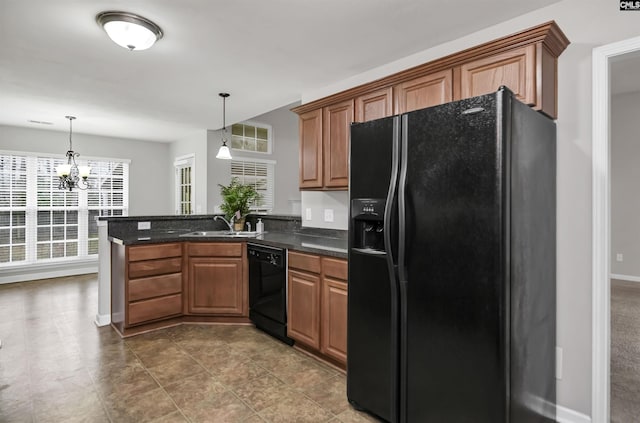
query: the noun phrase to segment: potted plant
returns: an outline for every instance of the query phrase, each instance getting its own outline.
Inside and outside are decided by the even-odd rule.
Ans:
[[[238,178],[234,176],[228,186],[219,184],[221,195],[223,200],[220,207],[226,218],[229,222],[234,217],[234,230],[241,231],[244,226],[245,217],[250,211],[250,205],[260,198],[260,195],[252,185],[240,183]]]

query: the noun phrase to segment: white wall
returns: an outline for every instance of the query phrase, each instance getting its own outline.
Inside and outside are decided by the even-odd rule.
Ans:
[[[207,130],[200,130],[170,144],[170,162],[167,171],[173,176],[174,163],[175,159],[181,156],[195,154],[195,173],[193,176],[193,182],[195,186],[195,207],[194,214],[208,214],[208,200],[207,177],[208,171],[207,134]],[[171,181],[171,193],[175,193],[175,176]],[[172,203],[175,211],[175,198],[172,194]]]
[[[631,93],[612,96],[611,103],[611,252],[611,273],[615,274],[640,278],[640,192],[637,187],[640,182],[640,119],[640,92]],[[616,259],[617,252],[623,254],[623,261],[619,263]]]
[[[302,191],[302,200],[301,204],[302,220],[302,226],[306,227],[310,227],[345,230],[348,230],[348,213],[349,195],[348,191],[328,191],[324,192],[314,191]],[[328,209],[333,216],[333,221],[329,221],[325,219],[325,213]]]
[[[592,208],[591,199],[591,125],[592,95],[591,90],[592,48],[639,35],[638,13],[619,11],[617,2],[597,0],[566,0],[427,50],[323,88],[303,94],[302,99],[304,103],[384,76],[551,20],[555,20],[572,43],[559,59],[557,132],[558,136],[557,209],[557,289],[558,297],[557,320],[557,345],[563,348],[564,357],[562,379],[557,381],[557,397],[559,405],[587,415],[591,415],[591,302],[592,298],[591,277]]]
[[[170,188],[172,182],[171,173],[166,166],[169,161],[169,144],[165,143],[133,140],[83,134],[73,132],[73,148],[84,157],[130,159],[129,215],[162,215],[173,214],[173,194]],[[26,128],[0,125],[0,150],[57,154],[63,157],[69,146],[67,129],[58,131]]]
[[[233,157],[240,157],[272,160],[276,161],[275,170],[274,207],[273,214],[293,214],[292,203],[300,201],[300,193],[298,189],[298,153],[299,149],[298,132],[298,116],[289,110],[298,103],[288,105],[248,120],[252,122],[267,124],[272,126],[272,137],[273,143],[272,154],[258,154],[241,151],[231,151]],[[208,131],[208,211],[213,214],[221,203],[221,198],[218,184],[229,184],[230,166],[229,161],[221,160],[215,158],[221,144],[221,130],[216,131]],[[227,132],[230,140],[230,125]]]

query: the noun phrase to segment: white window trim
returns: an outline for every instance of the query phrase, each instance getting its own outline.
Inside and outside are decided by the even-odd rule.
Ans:
[[[196,184],[196,161],[195,153],[191,153],[185,155],[179,156],[174,159],[174,198],[175,214],[180,216],[181,204],[181,194],[178,181],[180,168],[188,166],[191,167],[191,214],[195,214]]]
[[[0,268],[3,272],[11,269],[23,275],[30,270],[59,265],[63,267],[80,267],[87,263],[96,263],[97,254],[87,254],[88,244],[88,227],[84,221],[80,221],[83,207],[88,214],[89,210],[86,195],[79,194],[78,199],[78,252],[85,254],[77,256],[40,259],[36,259],[37,242],[32,242],[37,238],[37,216],[38,208],[35,202],[36,197],[28,194],[37,189],[34,179],[29,177],[27,172],[27,203],[25,209],[25,237],[33,241],[26,243],[25,254],[26,261],[0,263]],[[105,157],[80,155],[77,160],[80,164],[90,161],[115,162],[125,164],[124,177],[127,182],[123,190],[123,200],[126,206],[120,207],[111,207],[115,210],[123,210],[123,216],[127,216],[129,208],[129,171],[130,159],[110,158]],[[35,165],[38,157],[49,158],[56,160],[66,160],[66,155],[47,152],[24,151],[0,149],[0,155],[11,155],[27,157],[27,168]],[[20,277],[16,278],[0,278],[0,283],[6,283],[16,281],[27,280]],[[81,240],[81,233],[85,236]],[[84,247],[80,246],[81,242]]]
[[[273,127],[272,125],[259,122],[255,121],[243,121],[241,122],[237,122],[237,124],[252,126],[263,128],[268,130],[268,147],[267,152],[263,152],[241,149],[233,148],[232,145],[231,138],[229,139],[229,143],[232,150],[238,152],[253,154],[264,155],[269,155],[273,154],[274,145],[273,140]],[[233,125],[231,125],[230,137],[233,137],[232,128]]]

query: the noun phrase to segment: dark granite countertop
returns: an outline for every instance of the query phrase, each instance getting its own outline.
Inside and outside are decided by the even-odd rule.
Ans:
[[[190,232],[190,230],[170,229],[168,230],[152,230],[120,237],[109,236],[110,241],[125,245],[139,245],[169,242],[249,242],[255,244],[265,245],[305,252],[347,259],[347,238],[338,238],[298,232],[265,232],[254,238],[202,237],[186,237],[180,235]]]

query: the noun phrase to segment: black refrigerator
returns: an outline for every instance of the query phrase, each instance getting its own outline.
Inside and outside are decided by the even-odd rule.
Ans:
[[[351,126],[350,185],[347,395],[351,405],[392,423],[458,423],[555,422],[556,260],[555,248],[556,176],[556,123],[517,100],[509,89],[501,87],[498,92]]]

